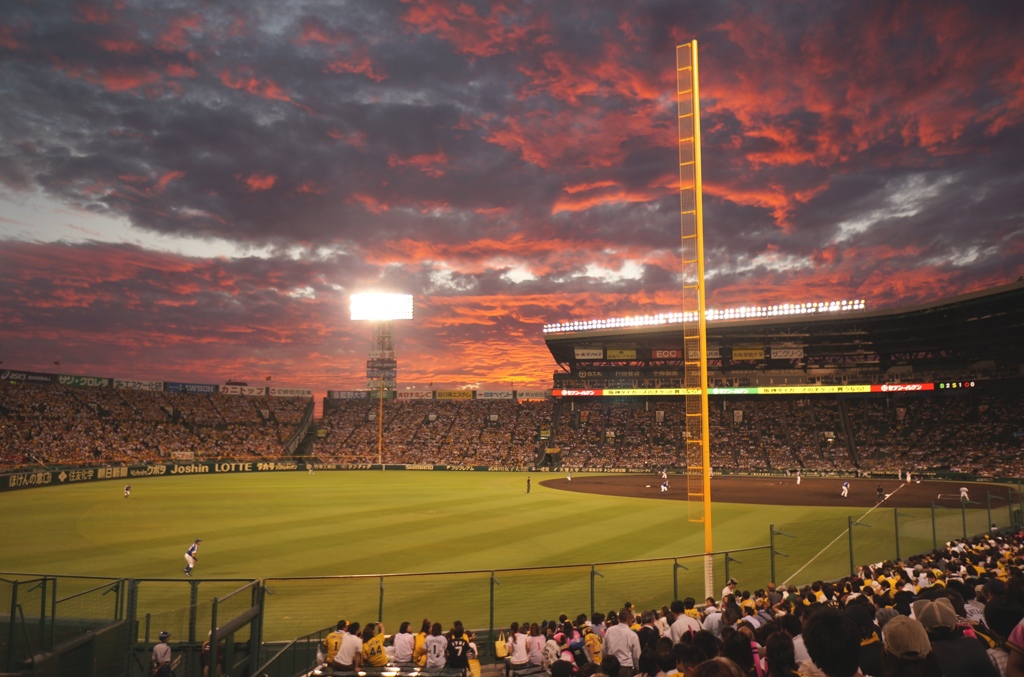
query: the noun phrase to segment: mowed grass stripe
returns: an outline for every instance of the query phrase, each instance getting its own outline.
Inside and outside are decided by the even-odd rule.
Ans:
[[[395,471],[322,471],[132,479],[132,498],[121,497],[122,482],[103,482],[0,493],[0,510],[5,517],[0,545],[0,571],[172,579],[147,591],[145,599],[177,609],[187,596],[183,552],[195,537],[202,538],[197,578],[279,578],[299,576],[486,570],[678,556],[702,552],[703,525],[688,523],[685,502],[591,495],[540,486],[546,475],[534,472],[532,494],[525,494],[525,474]],[[335,622],[340,609],[350,603],[375,617],[379,603],[379,580],[355,582],[277,581],[267,608],[282,632],[300,634],[314,621]],[[428,613],[479,615],[480,596],[488,594],[488,575],[386,579],[385,608],[414,622]],[[720,550],[766,545],[769,524],[823,521],[842,525],[849,509],[714,504],[714,548]],[[527,616],[555,605],[580,611],[589,605],[589,569],[582,567],[564,572],[503,572],[496,597]],[[606,568],[606,578],[597,580],[599,600],[660,598],[671,581],[670,566],[629,565],[634,569]],[[739,556],[743,563],[733,565],[751,588],[768,580],[767,552]],[[780,539],[779,548],[797,553],[816,551],[808,536],[799,544]],[[699,582],[700,558],[691,559],[679,579]],[[534,601],[521,594],[540,580],[545,596]],[[234,584],[202,584],[201,600]],[[778,562],[788,572],[803,564],[795,557]],[[801,574],[801,582],[815,580],[814,565]],[[721,556],[716,563],[716,582],[724,576]],[[813,534],[822,544],[839,534]],[[871,530],[862,529],[855,537],[867,540]],[[879,550],[865,546],[862,552],[873,557]],[[829,557],[846,561],[845,549]],[[682,591],[702,598],[703,589]],[[641,589],[648,583],[655,592],[647,596]]]

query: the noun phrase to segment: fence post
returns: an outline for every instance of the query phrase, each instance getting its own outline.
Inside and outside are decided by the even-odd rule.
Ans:
[[[249,657],[256,657],[256,662],[250,664],[254,667],[250,668],[251,671],[260,665],[260,649],[263,644],[263,628],[265,605],[265,594],[264,583],[262,580],[254,583],[251,599],[253,606],[257,606],[259,610],[258,616],[253,620],[253,624],[250,626]],[[215,660],[216,652],[216,647],[211,645],[211,660]]]
[[[1013,504],[1013,497],[1012,489],[1008,489],[1007,499],[1008,521],[1007,523],[1009,527],[1013,527],[1013,511],[1014,513]]]
[[[493,632],[494,628],[495,596],[495,585],[500,584],[494,576],[494,571],[492,570],[490,575],[489,590],[490,599],[489,602],[489,645],[493,652],[494,643],[496,639]]]
[[[742,561],[732,557],[728,550],[724,555],[725,577],[727,582],[731,578],[730,573],[730,562],[734,562],[742,564]]]
[[[211,652],[210,656],[213,661],[216,661],[218,639],[217,632],[219,597],[214,597],[212,601],[211,610],[211,625],[208,637]],[[225,657],[229,665],[232,658],[228,653],[227,647]],[[200,639],[200,644],[204,641]]]
[[[382,574],[379,578],[379,597],[378,618],[378,622],[382,622],[383,618],[383,611],[385,590],[384,581],[384,577]]]
[[[776,583],[776,555],[780,555],[784,557],[788,557],[787,554],[776,550],[775,545],[775,536],[780,535],[794,538],[796,537],[785,532],[779,531],[776,530],[774,524],[770,524],[770,567],[771,581]]]
[[[855,574],[854,544],[853,529],[854,526],[864,526],[869,527],[872,525],[861,523],[858,521],[854,520],[852,516],[848,516],[849,553],[850,561],[850,575],[852,578]]]
[[[894,516],[894,526],[895,544],[895,548],[896,560],[900,560],[900,548],[899,525],[899,513],[898,508],[893,508]]]
[[[189,578],[190,588],[190,607],[189,616],[188,639],[189,643],[195,643],[196,639],[196,629],[198,610],[198,591],[199,581]]]
[[[966,509],[967,501],[961,498],[962,525],[963,537],[965,541],[967,538]]]
[[[935,511],[936,506],[933,500],[931,503],[931,516],[933,539],[933,550],[937,550],[937,542],[936,514]]]
[[[900,513],[898,508],[894,508],[895,537],[896,543],[896,558],[897,560],[901,559],[899,526],[899,518],[903,516],[907,516],[906,514]]]
[[[11,590],[11,600],[9,620],[6,659],[6,663],[4,667],[5,672],[13,672],[13,660],[14,656],[13,649],[15,642],[17,622],[16,622],[18,602],[18,593],[19,581],[13,580]]]
[[[853,534],[853,527],[854,521],[852,516],[848,516],[848,527],[849,549],[850,577],[853,577],[855,573],[855,568]]]
[[[987,519],[986,526],[990,526],[992,524],[991,503],[992,494],[988,492],[986,493],[987,505]]]
[[[126,579],[126,611],[125,618],[129,645],[134,644],[138,641],[137,598],[137,588],[138,582],[134,579]],[[125,674],[130,676],[132,666],[131,655],[126,656],[126,669]]]
[[[49,581],[49,577],[45,576],[39,586],[43,590],[39,597],[39,649],[41,650],[53,648],[53,641],[56,636],[56,624],[50,618],[50,628],[49,637],[47,637],[46,626],[46,593],[50,592]],[[57,580],[53,578],[53,593],[50,598],[53,608],[53,616],[56,617],[57,591]]]
[[[690,570],[687,566],[683,565],[678,562],[678,558],[675,558],[673,568],[673,599],[676,600],[680,599],[678,591],[678,569]]]
[[[58,580],[55,576],[52,580],[52,593],[48,585],[49,577],[44,577],[42,589],[43,589],[41,602],[40,625],[40,639],[41,649],[51,649],[54,647],[56,638],[57,592],[57,584]],[[48,592],[50,594],[50,629],[48,641],[43,641],[46,636],[46,601]]]
[[[604,577],[601,573],[596,571],[595,565],[591,564],[590,581],[590,612],[592,617],[595,612],[596,606],[595,580],[597,576]]]

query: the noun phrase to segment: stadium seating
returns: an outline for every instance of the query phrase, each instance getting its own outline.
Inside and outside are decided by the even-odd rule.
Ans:
[[[831,472],[895,472],[907,468],[1001,477],[1024,475],[1024,397],[1019,388],[1001,396],[968,390],[956,393],[784,396],[712,396],[709,409],[712,465],[716,470],[745,473],[792,470]],[[201,459],[270,459],[285,456],[284,442],[292,436],[310,402],[308,398],[255,397],[79,388],[57,385],[0,383],[0,470],[35,464],[93,464],[167,461],[178,453]],[[614,401],[580,398],[574,401],[444,400],[386,401],[383,420],[383,462],[388,463],[531,467],[543,460],[546,447],[558,448],[560,466],[574,468],[626,468],[644,470],[682,466],[685,449],[682,399],[618,398]],[[327,463],[362,464],[378,462],[378,406],[369,400],[331,400],[318,424],[320,434],[310,458]]]
[[[312,403],[308,398],[256,398],[210,394],[189,394],[107,389],[87,389],[58,385],[0,383],[0,469],[12,469],[39,464],[87,465],[119,463],[167,462],[177,451],[198,459],[241,459],[278,458],[285,454],[283,443],[296,428],[306,408]]]

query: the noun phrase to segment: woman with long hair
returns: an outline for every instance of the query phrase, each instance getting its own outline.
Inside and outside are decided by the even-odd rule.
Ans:
[[[765,647],[765,658],[766,668],[765,677],[794,677],[798,675],[797,666],[792,638],[784,632],[780,631],[771,634],[767,639]]]
[[[413,662],[420,667],[424,667],[426,663],[426,656],[425,639],[429,636],[431,628],[431,623],[428,619],[424,618],[422,622],[420,631],[414,637]]]
[[[448,643],[447,638],[441,633],[443,632],[441,623],[435,622],[431,625],[430,634],[425,641],[425,645],[427,658],[425,667],[429,670],[439,670],[444,668],[446,664],[446,655]]]
[[[506,641],[508,653],[506,660],[506,677],[510,677],[512,671],[524,668],[529,664],[529,653],[527,645],[527,637],[520,632],[520,627],[518,622],[513,622],[510,627],[509,633]]]
[[[528,661],[531,666],[543,666],[543,648],[547,638],[542,633],[537,623],[531,623],[529,627],[529,634],[526,639],[528,656]]]
[[[745,634],[731,627],[723,629],[721,655],[729,659],[739,666],[743,673],[749,677],[757,677],[758,673],[755,667],[749,639]]]
[[[397,664],[411,664],[413,659],[413,655],[415,644],[415,639],[410,630],[410,622],[406,621],[401,623],[398,633],[392,639],[392,644],[394,648],[394,659]]]

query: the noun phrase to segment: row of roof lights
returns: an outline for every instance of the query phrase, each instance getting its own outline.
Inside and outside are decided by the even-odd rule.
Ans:
[[[743,306],[738,308],[720,309],[707,309],[705,313],[706,321],[767,318],[774,317],[865,310],[865,300],[835,301],[785,304],[765,306]],[[696,321],[696,313],[686,313],[677,312],[648,315],[546,324],[543,329],[543,333],[552,333],[635,327],[656,326]]]

